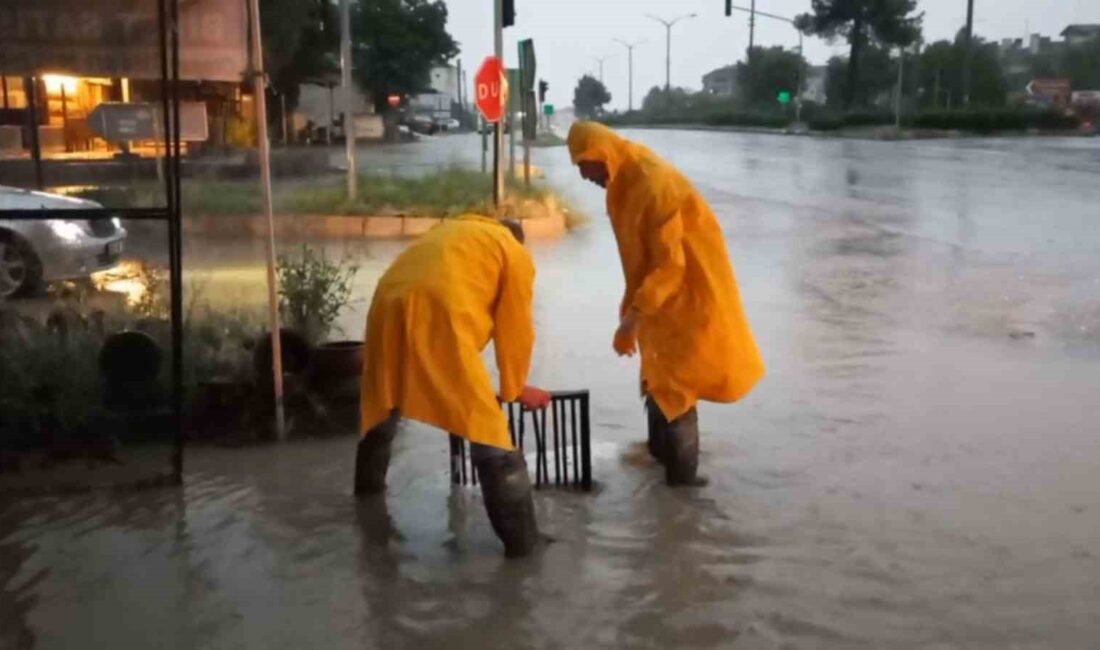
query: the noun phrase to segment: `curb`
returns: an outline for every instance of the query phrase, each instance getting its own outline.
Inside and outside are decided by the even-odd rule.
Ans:
[[[425,233],[433,227],[443,222],[444,218],[410,216],[362,215],[280,215],[275,217],[276,234],[335,238],[356,237],[379,239],[412,238]],[[183,218],[183,231],[185,235],[216,237],[241,236],[262,236],[267,234],[267,220],[259,215],[204,215]],[[532,239],[557,238],[567,233],[565,217],[560,211],[535,218],[521,221],[525,234]]]

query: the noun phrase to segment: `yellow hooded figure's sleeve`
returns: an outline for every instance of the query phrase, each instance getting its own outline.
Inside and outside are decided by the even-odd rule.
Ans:
[[[651,315],[657,312],[668,299],[678,291],[684,279],[685,267],[685,258],[683,246],[683,221],[679,211],[674,211],[664,216],[656,216],[658,222],[644,229],[645,243],[651,262],[650,269],[633,297],[632,306],[643,314]]]
[[[506,401],[513,401],[519,397],[526,383],[530,366],[535,336],[532,311],[535,268],[529,253],[517,241],[505,247],[505,263],[501,275],[499,294],[494,313],[494,344],[497,364],[500,376],[500,398]]]

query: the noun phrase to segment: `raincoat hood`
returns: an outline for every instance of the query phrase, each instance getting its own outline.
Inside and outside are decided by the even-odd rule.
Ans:
[[[568,145],[573,165],[583,160],[603,162],[607,166],[610,180],[614,179],[624,163],[630,156],[635,145],[602,124],[588,121],[578,121],[571,127],[568,137]]]

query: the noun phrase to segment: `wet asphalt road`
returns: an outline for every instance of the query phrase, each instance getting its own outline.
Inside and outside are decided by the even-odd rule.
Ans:
[[[190,451],[184,490],[34,500],[0,505],[0,647],[668,648],[1087,648],[1100,636],[1100,398],[1100,148],[1094,139],[975,140],[886,143],[702,132],[634,131],[691,176],[719,214],[769,375],[743,403],[701,408],[707,490],[670,492],[632,444],[644,435],[635,361],[617,359],[609,349],[622,282],[600,190],[577,180],[563,149],[538,150],[535,160],[594,220],[564,240],[532,244],[539,267],[536,313],[539,335],[532,380],[552,388],[591,388],[598,490],[592,497],[543,492],[537,501],[543,529],[557,540],[535,560],[504,563],[475,492],[449,489],[443,436],[414,424],[400,438],[385,508],[350,498],[352,440],[305,441],[258,449]],[[262,304],[261,242],[190,241],[186,264],[214,301]],[[365,152],[364,166],[412,168],[479,160],[475,138],[461,136]],[[402,245],[394,242],[328,241],[329,251],[354,255],[364,266],[355,284],[361,299],[342,320],[350,335],[360,332],[373,281]]]

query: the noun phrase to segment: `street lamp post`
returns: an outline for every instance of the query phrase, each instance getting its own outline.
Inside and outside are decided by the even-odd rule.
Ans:
[[[691,13],[669,20],[651,14],[647,14],[648,17],[664,25],[666,29],[666,84],[665,88],[666,96],[670,91],[671,50],[671,30],[674,25],[683,20],[696,17],[697,13]]]
[[[628,111],[633,111],[633,51],[635,47],[643,43],[645,41],[639,41],[632,43],[619,39],[612,39],[616,42],[624,46],[628,52]]]
[[[599,80],[602,84],[604,81],[604,62],[612,56],[606,56],[604,57],[592,57],[598,63],[599,67],[598,69],[599,73]]]

